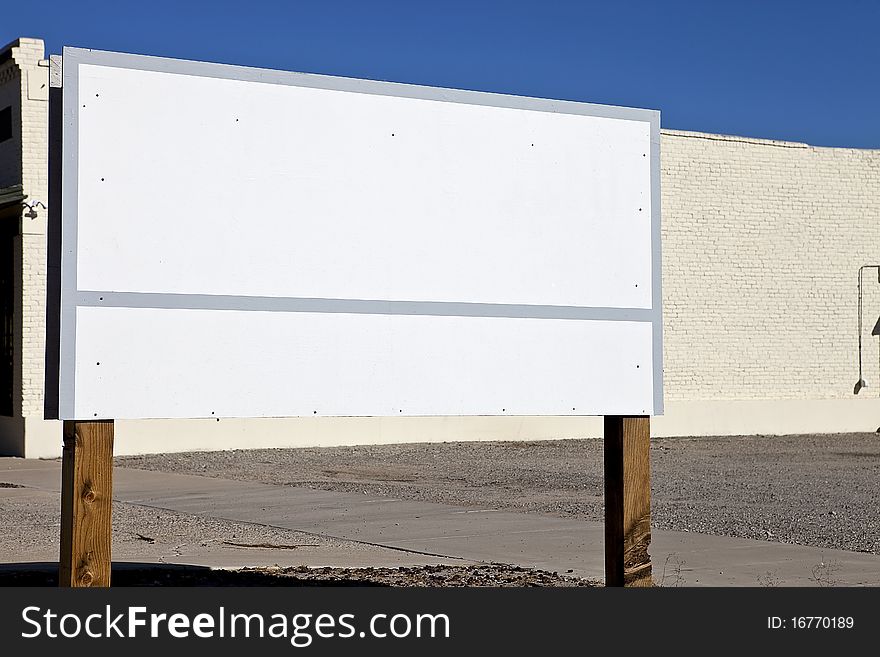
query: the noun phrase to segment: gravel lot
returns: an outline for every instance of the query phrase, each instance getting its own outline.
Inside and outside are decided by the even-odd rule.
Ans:
[[[652,443],[653,525],[658,528],[775,541],[880,554],[880,434],[856,434],[655,439]],[[534,442],[455,443],[188,453],[117,458],[121,466],[340,491],[366,492],[400,498],[542,513],[596,520],[603,520],[602,440],[565,440]]]

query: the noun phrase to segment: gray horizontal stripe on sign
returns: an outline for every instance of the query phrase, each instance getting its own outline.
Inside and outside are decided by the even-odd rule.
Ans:
[[[222,295],[84,291],[78,291],[77,305],[83,307],[99,307],[283,312],[366,314],[487,317],[651,322],[656,314],[652,309],[588,307],[518,304],[385,300],[336,299]]]

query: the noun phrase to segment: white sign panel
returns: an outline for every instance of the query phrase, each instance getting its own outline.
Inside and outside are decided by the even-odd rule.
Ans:
[[[646,415],[662,413],[659,211],[659,113],[650,111],[284,72],[65,48],[63,60],[60,347],[58,416],[65,419],[381,415]]]

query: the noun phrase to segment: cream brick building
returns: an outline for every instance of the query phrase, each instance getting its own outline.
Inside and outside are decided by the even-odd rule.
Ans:
[[[25,436],[37,450],[36,454],[46,454],[46,446],[50,444],[57,453],[60,439],[57,424],[43,421],[46,271],[46,211],[48,187],[47,134],[49,71],[42,40],[21,38],[0,50],[0,266],[3,272],[0,277],[3,319],[2,352],[0,362],[0,452],[17,454],[35,453],[25,445]],[[22,205],[23,201],[35,207],[35,213]]]
[[[861,265],[880,264],[880,150],[822,148],[796,143],[666,130],[661,136],[665,391],[666,415],[652,421],[654,435],[775,434],[809,432],[875,431],[880,425],[880,337],[871,334],[880,315],[880,287],[876,270],[865,274],[863,374],[870,387],[853,394],[859,371],[857,274]],[[21,203],[47,202],[47,67],[41,40],[20,39],[0,50],[0,119],[8,106],[12,133],[0,143],[0,292],[4,305],[4,361],[0,363],[0,412],[0,453],[41,457],[61,454],[61,423],[43,420],[45,322],[46,210],[38,205],[31,211]],[[209,449],[482,439],[530,439],[599,436],[602,428],[598,418],[313,418],[245,420],[117,421],[116,453]]]

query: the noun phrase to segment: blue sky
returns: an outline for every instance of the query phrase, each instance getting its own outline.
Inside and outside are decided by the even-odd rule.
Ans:
[[[655,1],[643,0],[568,1],[558,0],[459,1],[345,0],[198,2],[160,0],[103,2],[80,0],[72,2],[12,2],[3,8],[0,37],[3,44],[21,35],[44,38],[48,52],[57,53],[66,45],[347,76],[660,109],[664,127],[800,141],[821,145],[880,148],[880,0]]]

